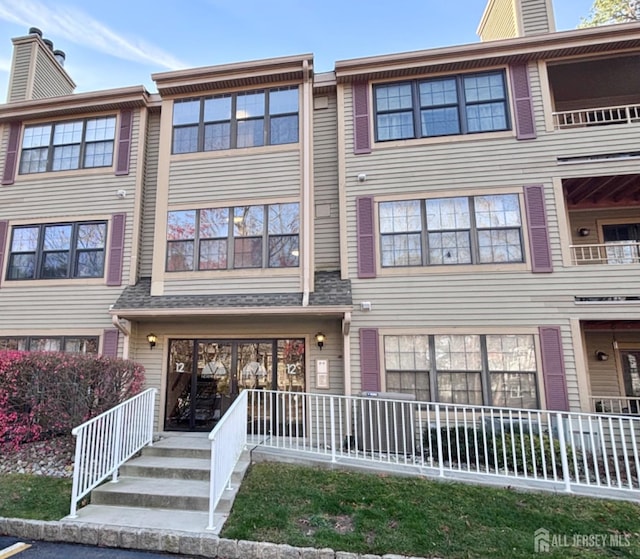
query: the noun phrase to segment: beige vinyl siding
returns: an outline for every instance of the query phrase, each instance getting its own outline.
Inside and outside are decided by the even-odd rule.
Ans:
[[[555,27],[553,23],[553,12],[549,13],[551,6],[549,0],[520,0],[524,35],[527,36],[555,31]]]
[[[314,239],[315,269],[321,271],[325,270],[330,271],[339,269],[340,265],[339,255],[339,201],[338,197],[337,106],[335,93],[327,96],[328,102],[328,108],[314,110],[314,149],[315,229]]]
[[[73,93],[73,89],[61,73],[61,69],[56,61],[52,61],[41,49],[37,49],[33,87],[31,95],[31,99],[37,99],[61,96]]]
[[[527,141],[487,134],[375,144],[371,155],[353,155],[351,87],[345,87],[345,180],[347,196],[347,251],[355,308],[363,301],[371,301],[373,310],[368,313],[354,311],[352,331],[357,334],[360,327],[434,329],[452,326],[469,333],[486,326],[501,328],[508,334],[515,327],[561,326],[571,409],[580,409],[570,319],[637,320],[640,303],[617,303],[581,304],[575,302],[575,297],[638,295],[638,266],[564,266],[560,228],[566,227],[566,208],[557,204],[564,194],[553,191],[564,177],[637,173],[637,158],[558,164],[558,157],[579,157],[636,150],[640,124],[603,126],[546,133],[543,124],[541,89],[536,69],[532,67],[532,91],[538,129],[538,139]],[[543,184],[554,270],[552,274],[534,274],[527,270],[515,271],[504,265],[498,270],[479,266],[459,272],[455,266],[421,267],[381,272],[376,279],[362,280],[357,279],[357,258],[355,200],[360,195],[391,196],[407,199],[490,193],[498,189],[521,193],[524,185]],[[360,389],[359,339],[354,333],[352,340],[353,391]],[[367,173],[367,182],[358,183],[357,173]],[[529,243],[526,228],[523,232],[525,246]]]
[[[589,370],[589,379],[591,395],[596,396],[604,396],[613,397],[624,396],[624,387],[620,387],[620,381],[616,365],[615,352],[613,347],[614,337],[611,332],[594,332],[588,331],[585,335],[587,359]],[[595,355],[595,351],[603,351],[610,355],[608,361],[599,361]],[[621,337],[626,339],[634,335],[623,332]],[[615,337],[618,338],[618,332]]]
[[[302,288],[300,268],[289,268],[286,275],[273,275],[271,269],[249,270],[242,269],[227,271],[220,271],[219,275],[214,272],[191,272],[188,278],[178,278],[172,273],[165,273],[164,295],[193,295],[226,294],[284,293],[301,292]]]
[[[622,207],[613,209],[600,209],[574,210],[569,212],[570,226],[572,238],[572,244],[599,244],[605,242],[601,239],[599,223],[604,219],[609,223],[615,221],[619,223],[640,223],[640,214],[636,208],[626,208]],[[581,236],[578,231],[582,228],[588,228],[590,232],[589,236]]]
[[[145,386],[159,389],[157,412],[158,428],[162,429],[164,416],[164,395],[166,388],[166,374],[168,346],[168,339],[185,338],[216,339],[243,339],[306,338],[306,357],[307,361],[306,390],[323,394],[344,394],[344,378],[342,342],[340,321],[320,318],[282,317],[237,317],[221,316],[207,318],[206,321],[195,319],[188,323],[174,323],[170,321],[164,321],[149,323],[141,322],[135,324],[132,332],[130,357],[144,366],[146,371]],[[315,365],[316,359],[327,359],[329,363],[330,389],[315,389]],[[327,336],[327,341],[322,350],[317,349],[314,339],[314,334],[321,329]],[[158,344],[151,350],[145,336],[150,332],[154,332],[158,337]]]
[[[160,112],[150,112],[148,117],[147,140],[147,150],[145,166],[142,223],[140,266],[139,276],[144,277],[150,277],[152,272],[153,249],[155,240],[154,232],[155,228],[155,210],[157,195],[157,186],[160,130]]]
[[[33,44],[20,44],[14,46],[14,51],[12,65],[12,72],[10,78],[10,87],[7,98],[8,102],[15,102],[25,100],[29,98],[29,77],[31,69],[31,56],[32,52],[35,47]]]
[[[11,324],[12,328],[23,330],[49,328],[112,328],[108,309],[117,299],[128,281],[130,271],[136,177],[135,176],[139,127],[139,115],[136,111],[133,124],[130,175],[116,177],[110,167],[101,172],[77,170],[68,172],[19,175],[14,184],[4,187],[0,193],[0,220],[9,220],[11,226],[17,222],[22,224],[52,222],[77,222],[86,219],[109,219],[113,213],[127,213],[126,222],[122,279],[122,287],[107,287],[102,280],[28,280],[8,283],[3,280],[0,286],[0,307],[2,311],[2,324]],[[121,200],[116,194],[122,188],[130,194]],[[111,233],[111,224],[108,222],[107,240]],[[108,263],[108,243],[104,261]],[[5,271],[8,260],[8,253],[5,259]]]
[[[517,37],[518,33],[517,22],[516,24],[514,2],[519,0],[490,0],[487,10],[486,18],[479,32],[480,37],[482,41],[489,41],[493,40]]]
[[[243,150],[232,150],[227,153],[195,158],[172,160],[170,170],[169,205],[190,205],[201,207],[208,203],[223,203],[264,198],[287,197],[299,197],[301,193],[300,153],[298,147],[291,150],[264,151],[250,155],[243,154]]]

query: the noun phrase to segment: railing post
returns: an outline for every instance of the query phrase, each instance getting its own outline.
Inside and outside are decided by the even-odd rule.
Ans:
[[[211,441],[210,471],[209,498],[209,516],[207,530],[215,530],[214,521],[214,508],[213,504],[215,500],[215,459],[216,441],[215,436]]]
[[[561,413],[559,411],[556,415],[558,434],[558,439],[560,447],[562,469],[563,471],[563,478],[566,492],[571,493],[572,491],[568,460],[566,449],[566,442],[564,430],[564,420]],[[552,447],[550,450],[554,452],[552,440],[551,443]]]
[[[331,459],[332,463],[336,463],[336,450],[335,427],[335,414],[334,397],[330,395],[330,405],[331,427],[331,442],[332,440],[331,449]]]
[[[153,446],[154,417],[155,412],[155,408],[156,390],[154,389],[150,397],[151,400],[150,405],[148,418],[148,436],[149,446]]]
[[[82,462],[81,451],[82,443],[81,439],[84,432],[79,433],[81,434],[76,434],[75,456],[74,461],[73,475],[72,490],[70,512],[70,518],[77,518],[77,503],[79,490],[80,466]]]
[[[115,436],[113,452],[113,464],[115,467],[112,479],[114,483],[118,482],[118,474],[119,470],[118,466],[120,459],[120,455],[122,443],[122,434],[123,408],[122,406],[117,409],[116,415],[116,419]]]
[[[442,438],[440,416],[440,405],[435,403],[436,432],[437,446],[438,450],[439,464],[439,476],[444,478],[444,454],[442,442]]]

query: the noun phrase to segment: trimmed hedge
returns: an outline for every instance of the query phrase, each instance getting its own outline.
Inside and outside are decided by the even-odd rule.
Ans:
[[[0,351],[0,446],[15,448],[26,442],[41,440],[64,434],[69,434],[74,427],[128,399],[141,391],[144,381],[144,367],[134,362],[94,355],[50,352],[32,352]]]
[[[442,457],[446,463],[465,464],[470,467],[490,468],[533,475],[534,471],[542,475],[546,469],[547,475],[553,475],[554,470],[557,476],[562,476],[561,449],[559,441],[554,437],[553,442],[548,434],[531,434],[515,427],[512,432],[500,427],[493,429],[490,423],[485,429],[463,426],[447,428],[441,427]],[[438,462],[441,458],[438,450],[437,429],[433,427],[424,431],[424,449],[430,449],[430,455]],[[569,464],[573,459],[573,452],[570,446],[565,446]]]

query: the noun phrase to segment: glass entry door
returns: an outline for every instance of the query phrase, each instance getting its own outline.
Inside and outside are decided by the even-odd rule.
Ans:
[[[622,364],[625,395],[630,398],[636,398],[630,401],[627,411],[634,414],[640,413],[639,405],[640,399],[640,350],[634,350],[632,351],[621,351],[620,354]]]
[[[210,431],[227,410],[242,389],[254,389],[280,391],[303,392],[305,384],[304,339],[272,339],[268,340],[170,340],[165,411],[165,430]],[[270,413],[270,398],[260,398],[265,403],[260,414]],[[250,410],[250,421],[256,419]]]

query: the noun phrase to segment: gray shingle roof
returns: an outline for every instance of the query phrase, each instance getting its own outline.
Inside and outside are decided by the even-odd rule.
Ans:
[[[195,295],[174,295],[152,296],[150,292],[151,278],[141,278],[136,286],[127,286],[111,309],[115,311],[122,309],[181,309],[210,307],[215,308],[296,307],[302,306],[302,293],[274,293]],[[315,277],[315,291],[309,295],[309,305],[313,307],[332,306],[351,306],[352,302],[351,285],[349,280],[341,280],[339,272],[316,272]]]

